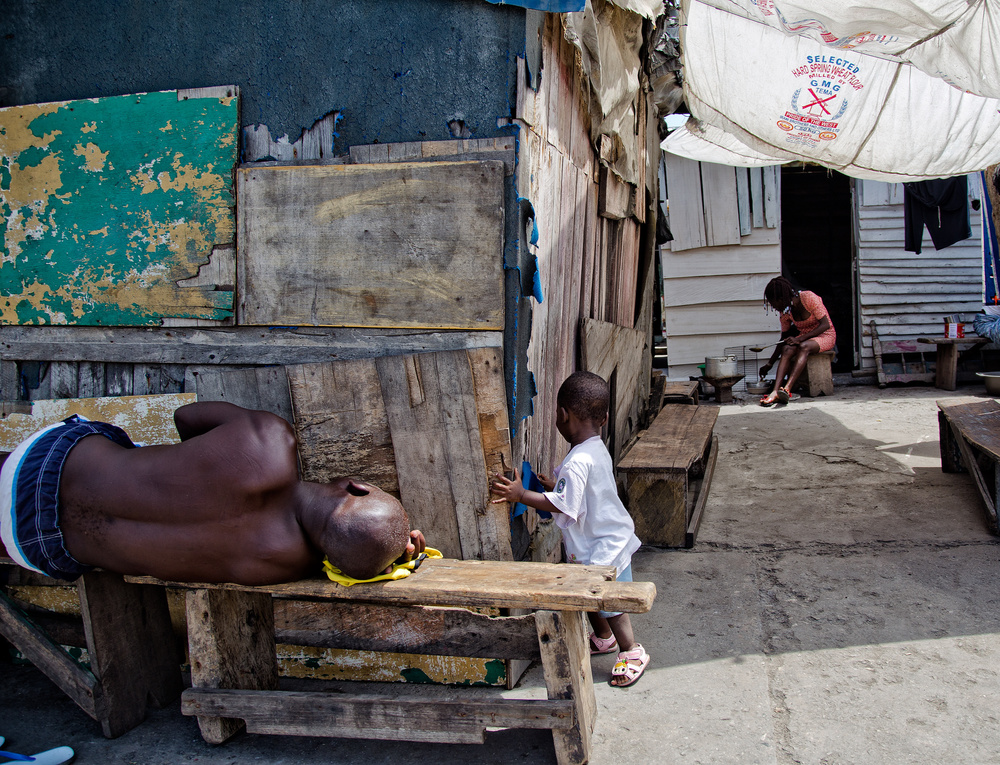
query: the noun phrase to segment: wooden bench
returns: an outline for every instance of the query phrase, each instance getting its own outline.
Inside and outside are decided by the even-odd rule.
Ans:
[[[693,547],[710,487],[718,452],[718,444],[713,432],[720,408],[713,406],[691,405],[669,405],[664,407],[619,462],[618,471],[627,499],[627,505],[636,527],[636,533],[643,542],[650,545],[672,547]]]
[[[1000,503],[1000,405],[993,399],[950,400],[937,401],[939,409],[939,433],[942,468],[944,472],[970,472],[984,504],[987,524],[992,533],[999,534],[997,510]]]
[[[934,383],[936,372],[936,352],[919,343],[915,340],[904,340],[882,341],[875,321],[869,323],[872,340],[873,352],[876,364],[877,381],[880,388],[885,388],[889,383],[896,382],[904,383],[915,382]]]
[[[650,610],[656,587],[648,582],[616,582],[613,567],[521,562],[443,560],[426,560],[416,572],[406,579],[345,587],[322,578],[264,587],[171,583],[140,577],[126,578],[135,585],[167,585],[188,589],[186,602],[192,687],[182,694],[182,713],[197,716],[204,740],[219,744],[244,727],[254,733],[465,743],[483,743],[487,727],[552,729],[558,761],[564,765],[588,762],[596,709],[587,638],[586,611],[611,610],[640,613]],[[418,690],[394,686],[383,693],[357,694],[279,690],[274,636],[273,599],[334,602],[346,615],[331,626],[328,644],[377,651],[390,648],[373,635],[367,620],[351,619],[354,609],[377,607],[398,626],[397,636],[411,636],[407,652],[542,660],[548,699],[432,700]],[[432,607],[527,609],[527,615],[494,617],[452,608],[441,611]]]
[[[832,363],[834,356],[833,350],[809,355],[806,367],[796,386],[810,397],[815,397],[819,395],[832,395],[834,390],[832,374]]]

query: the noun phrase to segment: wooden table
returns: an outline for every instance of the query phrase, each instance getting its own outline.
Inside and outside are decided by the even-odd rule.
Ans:
[[[935,381],[935,387],[946,390],[955,390],[957,386],[957,364],[959,353],[958,348],[968,346],[966,350],[981,346],[987,343],[988,339],[974,335],[970,335],[963,338],[918,338],[919,343],[936,345],[937,351]]]
[[[618,467],[628,498],[628,508],[636,526],[636,533],[645,544],[689,548],[693,546],[709,490],[717,456],[718,443],[712,432],[720,409],[716,406],[691,405],[666,405],[620,461]]]
[[[244,727],[254,733],[482,744],[487,727],[552,729],[558,763],[578,765],[588,762],[596,708],[587,637],[586,611],[611,610],[638,613],[650,610],[656,589],[650,582],[616,582],[613,567],[521,562],[426,560],[416,572],[406,579],[345,587],[321,578],[265,587],[174,583],[129,576],[130,582],[187,588],[187,616],[192,688],[182,694],[182,713],[197,716],[204,740],[219,744]],[[345,609],[378,606],[383,619],[393,619],[395,634],[416,636],[404,650],[415,653],[541,660],[549,699],[433,700],[416,689],[393,687],[384,693],[354,694],[279,690],[274,633],[273,602],[274,598],[334,602]],[[367,620],[339,620],[340,637],[349,647],[376,651],[395,649],[379,642]],[[494,617],[462,610],[466,608],[527,609],[527,615]],[[457,607],[440,611],[432,606]]]

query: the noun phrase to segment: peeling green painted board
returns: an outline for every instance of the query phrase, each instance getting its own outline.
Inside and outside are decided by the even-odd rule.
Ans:
[[[181,286],[178,282],[198,275],[199,266],[208,263],[214,246],[234,244],[235,229],[232,175],[238,152],[238,108],[236,87],[216,89],[222,97],[181,98],[173,91],[3,108],[0,116],[0,324],[138,326],[159,325],[161,317],[224,319],[233,315],[233,288],[216,290],[216,285]]]

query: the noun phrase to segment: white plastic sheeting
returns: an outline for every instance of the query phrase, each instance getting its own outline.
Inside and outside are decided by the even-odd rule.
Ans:
[[[681,30],[686,100],[694,119],[689,136],[673,134],[664,141],[664,148],[692,159],[741,165],[798,160],[814,162],[856,177],[888,181],[902,181],[964,174],[1000,162],[1000,100],[953,87],[950,80],[993,94],[1000,86],[993,47],[998,11],[974,0],[888,0],[877,7],[857,3],[808,0],[786,3],[775,0],[683,0]]]
[[[591,140],[596,147],[602,134],[613,141],[615,158],[610,167],[621,179],[633,184],[638,183],[642,173],[638,165],[638,151],[635,101],[640,89],[639,71],[641,67],[640,51],[643,44],[643,21],[640,16],[621,8],[625,1],[587,0],[585,12],[563,14],[565,38],[580,51],[580,65],[590,84]]]

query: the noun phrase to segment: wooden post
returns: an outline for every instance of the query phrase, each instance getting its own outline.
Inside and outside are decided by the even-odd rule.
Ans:
[[[579,611],[537,611],[536,626],[549,699],[573,699],[576,712],[575,725],[565,730],[552,730],[558,765],[582,765],[590,760],[591,736],[596,718],[596,697],[594,692],[584,613]]]
[[[937,388],[947,390],[955,390],[957,386],[957,360],[958,356],[957,345],[953,343],[937,343],[937,355],[935,384]]]
[[[938,413],[939,431],[939,437],[942,471],[948,473],[968,472],[962,462],[961,453],[947,417],[940,409]]]
[[[196,688],[221,689],[274,690],[277,686],[278,673],[274,635],[274,617],[271,596],[267,593],[230,590],[193,590],[188,592],[186,606],[192,686]],[[198,721],[205,742],[216,744],[222,743],[244,727],[243,720],[228,718],[199,716]]]
[[[95,715],[106,737],[114,738],[132,729],[145,718],[147,701],[150,697],[159,707],[168,704],[181,694],[180,656],[171,626],[165,591],[162,587],[126,583],[121,575],[103,571],[93,571],[82,576],[77,584],[92,672],[97,679],[95,694]]]

